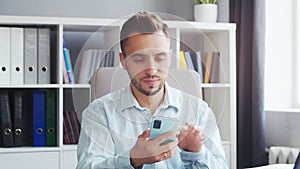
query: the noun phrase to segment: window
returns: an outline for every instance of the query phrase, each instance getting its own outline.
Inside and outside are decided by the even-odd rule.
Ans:
[[[295,1],[296,5],[295,14],[295,34],[296,36],[294,45],[295,55],[295,71],[296,79],[295,77],[296,82],[294,83],[295,87],[295,102],[294,107],[299,108],[300,108],[300,48],[299,50],[300,42],[300,10],[300,3],[299,1]]]

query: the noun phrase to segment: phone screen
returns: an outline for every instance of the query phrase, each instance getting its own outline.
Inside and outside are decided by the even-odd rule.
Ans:
[[[160,117],[153,117],[153,118],[150,123],[150,134],[149,138],[150,140],[156,138],[156,137],[161,135],[170,131],[174,132],[173,136],[167,139],[162,143],[160,144],[162,145],[172,141],[176,138],[176,133],[178,126],[178,122],[179,120],[175,118],[166,117],[162,117],[158,116]]]

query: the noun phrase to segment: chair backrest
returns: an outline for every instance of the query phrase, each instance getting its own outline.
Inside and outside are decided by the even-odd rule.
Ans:
[[[122,88],[128,86],[130,82],[127,72],[123,69],[119,67],[103,67],[95,71],[91,79],[91,99],[92,101],[104,95]],[[181,90],[197,97],[202,98],[202,93],[200,79],[199,74],[196,72],[191,70],[171,69],[170,68],[169,73],[167,80],[168,84],[173,87]]]

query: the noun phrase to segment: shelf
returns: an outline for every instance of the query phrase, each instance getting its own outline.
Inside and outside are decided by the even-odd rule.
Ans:
[[[62,150],[65,151],[76,151],[77,149],[77,145],[65,145],[67,144],[63,145]]]
[[[17,153],[34,152],[56,152],[60,151],[60,148],[58,147],[13,147],[9,148],[0,148],[0,154],[3,153]]]
[[[200,30],[205,33],[219,32],[223,30],[231,30],[235,31],[236,27],[236,25],[231,23],[206,23],[196,22],[182,21],[185,23],[180,23],[177,21],[166,21],[167,25],[168,23],[169,28],[176,28],[183,29],[180,31],[198,31]]]
[[[233,144],[229,141],[222,141],[222,144],[225,145],[230,145]]]
[[[201,87],[204,88],[229,88],[232,86],[230,84],[226,83],[205,83],[201,84]]]
[[[65,88],[90,88],[90,84],[63,84],[62,87]]]
[[[16,85],[10,84],[8,85],[0,85],[0,88],[7,88],[5,89],[10,88],[58,88],[61,86],[58,84],[24,84]]]

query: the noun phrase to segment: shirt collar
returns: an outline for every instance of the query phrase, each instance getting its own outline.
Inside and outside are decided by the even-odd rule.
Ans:
[[[167,82],[165,84],[165,97],[163,103],[159,106],[162,108],[166,109],[170,107],[176,108],[175,109],[177,113],[180,109],[182,101],[182,92],[169,86]],[[122,90],[120,98],[120,104],[118,107],[118,111],[122,112],[126,109],[134,108],[134,107],[141,111],[146,109],[142,107],[141,107],[136,99],[133,94],[131,88],[129,84],[128,86],[123,89]]]

